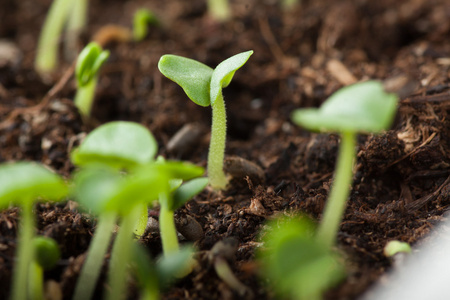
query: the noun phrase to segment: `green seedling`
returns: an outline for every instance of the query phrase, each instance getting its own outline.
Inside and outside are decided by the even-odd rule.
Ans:
[[[229,5],[228,0],[208,0],[207,5],[208,3],[208,11],[211,17],[215,20],[220,22],[224,22],[230,19],[231,17],[231,10]]]
[[[41,32],[37,49],[37,55],[35,61],[35,69],[41,73],[47,73],[52,71],[56,68],[58,59],[58,44],[65,23],[69,14],[73,1],[63,0],[54,0],[51,6]]]
[[[103,50],[96,42],[91,42],[82,50],[78,57],[76,65],[75,74],[77,85],[77,90],[74,101],[75,104],[83,118],[89,118],[91,111],[98,79],[98,74],[101,66],[102,66],[109,56],[109,51]]]
[[[37,49],[37,53],[35,61],[35,69],[40,73],[47,73],[51,72],[56,68],[58,60],[58,46],[64,27],[67,23],[66,53],[73,53],[74,49],[76,49],[76,40],[82,29],[86,24],[87,6],[87,0],[54,0],[51,6],[43,26],[39,40]]]
[[[21,207],[21,220],[19,225],[18,244],[16,252],[17,263],[14,268],[12,294],[11,299],[16,300],[27,299],[28,285],[29,270],[34,254],[34,249],[32,241],[34,234],[34,218],[32,212],[33,204],[37,199],[54,200],[58,200],[66,196],[68,190],[66,185],[60,177],[43,166],[32,162],[17,162],[19,163],[4,164],[0,166],[0,181],[2,184],[0,187],[0,208],[6,208],[10,205],[15,205]]]
[[[159,21],[155,15],[149,10],[145,9],[138,9],[134,15],[133,22],[133,39],[136,41],[141,41],[147,36],[148,32],[148,25],[156,25],[160,22]]]
[[[287,10],[291,9],[297,5],[301,3],[301,0],[281,0],[281,2],[283,10],[287,11]]]
[[[34,258],[30,266],[29,275],[29,299],[38,300],[44,300],[44,293],[43,289],[44,283],[44,271],[52,269],[60,259],[61,255],[58,244],[51,238],[41,236],[33,239],[33,246],[35,250]]]
[[[246,63],[254,51],[248,51],[233,56],[220,63],[214,70],[198,61],[174,55],[163,55],[158,63],[158,67],[161,73],[182,87],[189,98],[195,103],[201,106],[212,106],[212,123],[211,138],[208,159],[208,176],[210,186],[216,189],[224,189],[228,182],[223,170],[223,163],[225,150],[226,134],[226,115],[222,89],[229,85],[236,71]]]
[[[89,169],[93,166],[101,166],[119,170],[130,170],[137,166],[153,161],[158,149],[156,140],[148,129],[137,123],[122,121],[118,121],[105,124],[95,129],[88,135],[80,146],[71,153],[71,159],[74,164],[85,169]],[[116,184],[115,180],[119,180],[120,175],[115,174],[113,176],[108,172],[101,172],[98,179],[91,179],[90,171],[76,177],[77,187],[75,191],[76,197],[81,203],[89,201],[83,205],[91,208],[92,212],[98,216],[97,229],[89,248],[87,257],[78,280],[73,299],[90,299],[94,290],[101,268],[102,263],[111,237],[117,215],[115,211],[105,212],[100,205],[101,201],[90,200],[90,196],[98,192],[101,197],[107,198],[110,191],[114,191]],[[147,205],[140,205],[141,212],[139,233],[144,232],[147,221]],[[80,188],[81,182],[84,187]],[[94,174],[98,174],[95,169]],[[81,191],[85,194],[80,195]],[[86,176],[89,180],[84,179]]]
[[[195,251],[190,247],[183,247],[179,251],[168,256],[164,256],[154,261],[152,259],[144,248],[135,242],[133,249],[133,257],[132,266],[136,274],[138,285],[141,290],[141,300],[155,300],[159,299],[159,291],[168,288],[177,278],[179,273],[182,272],[189,267],[189,261]]]
[[[353,175],[352,170],[356,152],[355,148],[357,133],[377,133],[388,128],[392,122],[396,111],[397,103],[396,95],[384,92],[382,84],[376,81],[367,81],[342,88],[330,97],[319,109],[313,108],[301,109],[294,111],[292,118],[295,123],[309,130],[324,132],[340,132],[341,140],[337,165],[333,184],[317,234],[317,238],[328,248],[335,243],[340,223],[344,213],[352,182]]]
[[[271,221],[268,225],[266,229],[262,232],[264,247],[257,252],[257,257],[261,264],[262,270],[262,276],[269,279],[270,283],[278,294],[289,299],[306,300],[317,300],[322,299],[323,292],[335,285],[345,277],[345,271],[338,255],[329,248],[323,247],[322,243],[314,237],[315,227],[311,220],[303,216],[296,218],[281,218]]]
[[[412,251],[411,247],[408,243],[399,241],[397,240],[393,240],[388,242],[385,246],[383,250],[384,255],[387,257],[392,257],[399,253],[411,253]]]

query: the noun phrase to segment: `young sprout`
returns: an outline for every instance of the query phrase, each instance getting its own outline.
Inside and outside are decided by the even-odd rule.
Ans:
[[[80,34],[87,23],[87,16],[88,0],[72,0],[73,4],[69,16],[66,29],[66,36],[65,40],[64,49],[66,59],[74,60],[77,50],[77,40]]]
[[[38,300],[44,300],[44,293],[43,289],[44,283],[44,270],[49,270],[53,268],[59,260],[61,256],[59,248],[57,242],[51,238],[41,236],[33,239],[33,246],[35,250],[34,258],[30,266],[29,281],[29,299]]]
[[[208,3],[208,11],[212,18],[217,21],[221,22],[225,22],[231,18],[231,12],[228,0],[208,0],[207,5]]]
[[[384,255],[387,257],[392,257],[399,253],[410,253],[412,252],[411,247],[408,243],[399,241],[397,240],[393,240],[388,242],[385,246],[383,250]]]
[[[262,233],[264,247],[257,252],[257,257],[261,264],[262,268],[262,276],[270,280],[271,285],[277,293],[290,299],[305,300],[317,300],[322,299],[323,292],[335,285],[345,277],[345,271],[338,255],[329,248],[323,246],[323,244],[314,237],[315,227],[311,220],[304,216],[299,216],[296,218],[290,218],[284,217],[271,221]]]
[[[100,207],[95,206],[102,202],[98,199],[109,197],[108,193],[114,190],[121,176],[108,171],[88,170],[93,166],[105,166],[119,170],[129,170],[139,165],[151,162],[154,158],[158,149],[157,143],[150,131],[140,124],[123,121],[118,121],[105,124],[95,129],[88,135],[80,146],[71,153],[71,160],[76,165],[88,169],[87,173],[78,174],[75,179],[76,185],[75,191],[76,197],[81,203],[86,202],[85,207],[90,207],[92,211],[99,216],[97,229],[89,248],[87,257],[78,280],[73,299],[78,300],[91,298],[101,269],[102,262],[108,246],[115,223],[117,212],[112,211],[106,212]],[[147,221],[147,205],[140,205],[141,217],[138,219],[144,219],[143,225],[139,232],[144,232]]]
[[[356,155],[356,136],[358,132],[369,133],[376,133],[388,129],[396,112],[397,100],[396,95],[384,92],[382,84],[376,81],[367,81],[342,88],[334,94],[318,109],[314,108],[300,109],[294,111],[292,118],[294,122],[303,127],[310,130],[324,132],[340,132],[341,140],[337,165],[333,184],[318,231],[317,237],[326,247],[330,247],[335,243],[340,223],[344,213],[352,181],[352,175],[353,161]]]
[[[97,83],[98,79],[98,73],[100,68],[109,56],[109,51],[103,50],[96,42],[91,42],[80,52],[76,65],[75,73],[77,84],[77,92],[74,101],[83,118],[88,118],[90,115]]]
[[[136,41],[141,41],[147,36],[148,32],[148,25],[157,25],[159,22],[157,18],[150,10],[146,9],[138,9],[134,15],[133,22],[133,39]]]
[[[70,0],[54,0],[49,11],[41,32],[37,48],[37,55],[35,61],[35,67],[38,72],[43,73],[47,73],[52,71],[56,68],[58,59],[58,45],[61,34],[71,8],[74,1]]]
[[[34,234],[34,220],[32,212],[33,204],[37,199],[54,200],[58,200],[66,196],[68,190],[66,185],[60,177],[43,166],[32,162],[17,162],[19,163],[4,164],[0,166],[0,181],[2,183],[0,187],[0,208],[7,208],[10,204],[18,206],[22,208],[18,237],[18,245],[16,251],[16,264],[14,268],[11,299],[16,300],[27,299],[29,270],[34,253],[34,249],[32,241]]]
[[[228,182],[223,170],[223,165],[226,137],[226,115],[222,89],[229,85],[236,71],[246,63],[254,51],[248,51],[233,56],[220,63],[214,70],[206,65],[194,60],[174,55],[163,55],[158,63],[158,67],[161,73],[182,87],[189,98],[195,103],[201,106],[212,106],[212,123],[211,138],[208,159],[208,172],[209,184],[215,189],[224,189]]]

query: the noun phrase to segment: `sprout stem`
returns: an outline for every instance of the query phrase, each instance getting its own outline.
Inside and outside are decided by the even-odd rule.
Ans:
[[[33,218],[31,201],[25,201],[22,206],[21,225],[19,232],[18,239],[17,260],[13,276],[13,281],[12,300],[20,300],[27,299],[28,283],[28,277],[29,267],[32,260],[34,250],[32,244],[34,222]]]
[[[87,22],[87,9],[88,5],[87,0],[74,0],[73,3],[67,25],[66,31],[66,35],[64,47],[64,55],[67,60],[75,60],[77,53],[77,40],[82,30],[85,26]]]
[[[221,92],[212,107],[212,121],[211,138],[208,159],[208,167],[207,165],[209,182],[212,188],[217,189],[225,189],[228,181],[223,170],[223,166],[226,138],[226,115],[224,99]]]
[[[166,193],[160,193],[160,199],[159,203],[161,204],[160,209],[159,221],[160,225],[160,230],[164,255],[177,252],[179,251],[179,245],[178,240],[177,233],[174,220],[174,212],[168,208],[168,201],[170,201],[166,198],[171,196]]]
[[[62,0],[54,0],[49,11],[40,36],[37,50],[37,54],[35,62],[35,67],[38,72],[50,72],[54,70],[57,64],[58,54],[58,44],[63,27],[70,9],[74,1]]]
[[[74,102],[76,106],[79,110],[83,118],[88,118],[90,115],[95,92],[96,84],[97,86],[98,77],[96,76],[84,86],[80,86],[78,87]]]
[[[117,300],[124,299],[126,291],[127,275],[127,268],[131,257],[133,240],[132,234],[136,224],[136,220],[139,218],[141,206],[136,206],[127,215],[123,216],[122,223],[121,221],[119,232],[114,243],[111,256],[110,267],[108,274],[108,280],[109,288],[106,299],[111,300]]]
[[[356,132],[343,132],[341,135],[341,140],[337,165],[331,191],[329,196],[321,222],[318,229],[317,236],[318,240],[322,242],[326,247],[330,248],[334,245],[342,218],[345,211],[347,199],[350,193],[350,187],[352,183],[353,172],[352,174],[353,160],[356,154],[355,146],[356,144]]]
[[[95,234],[91,242],[86,259],[82,268],[77,284],[74,295],[73,300],[78,300],[91,299],[99,276],[104,259],[105,254],[109,245],[116,218],[116,213],[105,213],[100,216]]]
[[[44,272],[43,267],[39,265],[39,263],[33,260],[30,265],[29,268],[29,282],[28,280],[29,286],[28,284],[29,290],[29,298],[33,300],[44,300],[44,293],[43,289],[44,279]]]

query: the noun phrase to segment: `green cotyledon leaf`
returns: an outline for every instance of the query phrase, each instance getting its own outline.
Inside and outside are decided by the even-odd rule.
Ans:
[[[182,87],[189,98],[195,103],[205,107],[210,105],[210,101],[209,94],[211,77],[213,72],[213,69],[204,64],[192,59],[187,58],[175,55],[168,54],[161,57],[158,64],[158,68],[162,74]]]
[[[314,131],[331,132],[341,132],[345,131],[356,132],[371,132],[375,133],[386,129],[390,126],[395,115],[398,100],[395,94],[385,92],[381,83],[377,81],[367,81],[348,86],[339,90],[324,102],[320,108],[297,109],[292,116],[293,121],[304,128]]]
[[[221,93],[223,87],[227,87],[230,83],[236,71],[246,63],[249,58],[254,52],[251,50],[241,53],[237,54],[225,60],[218,65],[214,70],[211,78],[210,89],[210,93],[211,105],[213,105]]]

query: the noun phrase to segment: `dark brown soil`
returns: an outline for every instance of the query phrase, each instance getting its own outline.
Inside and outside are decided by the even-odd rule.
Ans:
[[[255,248],[259,246],[258,233],[267,219],[284,212],[301,210],[319,221],[331,183],[339,139],[336,135],[311,134],[290,122],[290,114],[295,108],[318,106],[332,93],[344,85],[367,79],[382,80],[402,97],[393,130],[377,136],[359,136],[355,181],[339,237],[339,246],[348,256],[348,277],[342,284],[327,293],[326,299],[355,299],[367,290],[391,265],[381,252],[387,241],[396,239],[415,244],[426,241],[427,233],[442,219],[450,204],[448,193],[450,170],[450,125],[448,118],[450,98],[450,5],[447,0],[304,1],[296,8],[284,12],[276,0],[231,1],[233,19],[220,25],[207,15],[205,0],[127,1],[90,0],[89,23],[80,40],[80,48],[108,23],[130,28],[133,13],[137,8],[146,7],[154,11],[163,25],[152,28],[143,42],[119,42],[112,35],[102,36],[105,47],[111,51],[111,56],[102,70],[91,124],[84,125],[72,101],[74,95],[73,62],[62,60],[57,72],[50,78],[43,79],[32,69],[38,35],[51,0],[2,0],[0,12],[0,43],[11,42],[16,48],[11,58],[5,60],[0,50],[0,161],[33,160],[50,166],[68,179],[74,168],[67,155],[95,125],[114,120],[128,120],[145,124],[159,141],[160,154],[172,159],[182,159],[206,166],[211,110],[193,104],[178,86],[161,75],[156,66],[161,55],[171,53],[196,59],[213,67],[231,55],[252,49],[254,54],[245,66],[237,72],[232,83],[224,92],[229,119],[227,154],[251,161],[262,167],[264,180],[252,173],[238,172],[229,189],[218,194],[206,190],[177,212],[178,218],[189,216],[201,225],[205,235],[197,244],[202,267],[164,293],[163,299],[239,299],[238,295],[217,277],[207,259],[207,253],[217,241],[230,237],[237,238],[239,245],[233,270],[240,280],[252,290],[256,299],[273,299],[274,295],[264,281],[258,279],[258,266],[253,259]],[[70,299],[80,263],[95,228],[95,221],[78,212],[72,201],[56,205],[39,205],[36,209],[39,234],[51,236],[59,241],[63,258],[56,269],[46,274],[46,279],[57,281],[66,299]],[[0,299],[7,299],[14,253],[18,211],[10,209],[0,214]],[[168,141],[188,122],[198,127],[200,132],[187,150],[167,149]],[[141,240],[155,256],[161,252],[158,232],[145,235]],[[105,281],[101,280],[96,298],[99,298]],[[130,298],[137,299],[136,291],[131,287]]]

